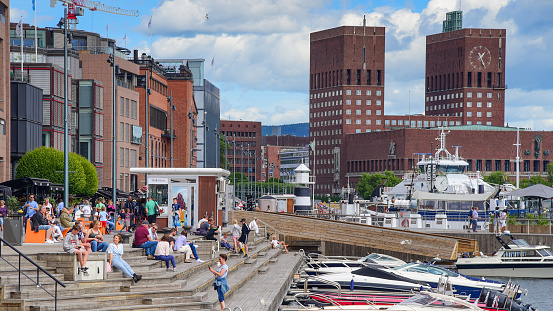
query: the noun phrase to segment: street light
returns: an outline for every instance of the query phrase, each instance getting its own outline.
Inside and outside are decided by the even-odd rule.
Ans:
[[[189,118],[191,122],[190,127],[190,168],[194,167],[193,166],[193,154],[194,150],[193,145],[194,138],[193,137],[193,130],[195,126],[195,121],[193,112],[191,107],[190,113],[189,111],[188,115],[188,119]]]
[[[119,65],[115,65],[115,58],[114,54],[110,54],[107,61],[112,68],[112,82],[113,92],[112,90],[113,97],[112,118],[113,122],[112,126],[113,128],[112,135],[113,133],[112,144],[113,151],[112,154],[112,200],[115,207],[117,203],[116,189],[117,175],[117,120],[116,97],[116,70],[118,70]],[[115,45],[114,47],[114,53],[115,51]]]
[[[64,18],[58,23],[58,27],[63,26],[64,30],[64,204],[69,205],[69,133],[68,118],[69,114],[68,107],[69,107],[68,100],[68,89],[67,82],[68,84],[67,60],[68,56],[67,37],[67,7],[64,10]]]

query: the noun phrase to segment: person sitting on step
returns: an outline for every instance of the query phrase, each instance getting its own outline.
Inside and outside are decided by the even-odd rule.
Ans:
[[[183,253],[185,254],[186,258],[184,262],[186,263],[190,263],[190,254],[192,253],[198,263],[200,263],[204,262],[203,260],[199,259],[199,257],[197,253],[195,245],[192,242],[188,243],[187,240],[187,232],[185,228],[184,230],[182,230],[181,234],[175,241],[173,249],[178,252]],[[175,235],[176,235],[176,231],[171,233]]]
[[[170,255],[171,251],[171,247],[169,243],[170,239],[169,235],[164,235],[161,239],[159,243],[157,244],[154,256],[156,260],[160,260],[165,261],[167,269],[167,271],[174,271],[176,270],[176,266],[175,259],[173,255]],[[172,265],[172,270],[170,267],[169,263],[173,264]]]
[[[223,248],[224,246],[228,251],[232,250],[232,248],[229,242],[228,237],[228,232],[224,232],[226,233],[223,233],[223,238],[222,236],[220,244]]]
[[[86,241],[90,243],[91,244],[92,252],[106,252],[106,251],[108,247],[108,243],[104,241],[103,236],[100,229],[101,223],[97,220],[93,220],[90,224],[90,226],[86,236]]]
[[[148,228],[149,223],[147,220],[143,220],[141,225],[135,230],[134,247],[146,249],[145,250],[147,257],[151,260],[155,259],[154,255],[158,242],[153,240],[149,233]]]
[[[206,240],[217,240],[216,235],[218,235],[219,231],[218,230],[218,226],[215,225],[213,219],[210,219],[209,221],[209,225],[210,227],[208,231],[206,236]]]
[[[271,244],[273,249],[282,248],[285,250],[286,254],[288,254],[289,253],[287,249],[288,245],[283,242],[284,241],[279,241],[277,240],[275,235],[272,236]]]
[[[126,261],[123,260],[122,257],[123,252],[122,237],[120,234],[116,234],[113,238],[113,243],[109,244],[108,251],[109,257],[108,261],[111,266],[116,268],[120,270],[127,276],[132,278],[135,284],[142,279],[142,275],[137,275]]]
[[[66,235],[63,242],[63,250],[68,253],[76,254],[80,265],[79,272],[82,272],[85,276],[89,274],[87,272],[88,268],[86,266],[88,256],[88,252],[84,246],[79,245],[79,241],[78,234],[81,229],[79,225],[74,225],[71,230]]]

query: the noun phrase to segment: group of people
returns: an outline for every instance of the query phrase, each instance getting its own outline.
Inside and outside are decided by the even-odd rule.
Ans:
[[[506,223],[507,217],[507,208],[502,211],[500,211],[499,207],[496,207],[493,215],[494,217],[494,225],[493,232],[497,234],[502,233],[504,233],[507,229]]]

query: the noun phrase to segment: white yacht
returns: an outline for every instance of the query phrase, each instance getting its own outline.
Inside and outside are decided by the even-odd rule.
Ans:
[[[316,259],[309,257],[305,257],[306,268],[303,270],[309,275],[317,275],[329,273],[336,273],[349,272],[363,267],[370,266],[377,268],[393,268],[406,264],[404,261],[392,256],[376,253],[372,253],[356,260],[336,258],[331,258],[323,256],[321,260],[320,254]]]
[[[522,239],[517,239],[508,233],[502,236],[496,236],[502,247],[491,256],[479,256],[468,258],[459,258],[456,262],[456,267],[460,273],[475,276],[504,277],[535,278],[553,278],[553,255],[549,246],[541,245],[531,245],[526,241]],[[511,241],[504,241],[508,236]]]

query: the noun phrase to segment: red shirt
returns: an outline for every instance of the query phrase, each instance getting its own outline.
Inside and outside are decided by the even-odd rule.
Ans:
[[[148,241],[148,236],[149,234],[148,229],[147,229],[142,225],[138,227],[135,232],[135,246],[139,246],[143,244]]]

